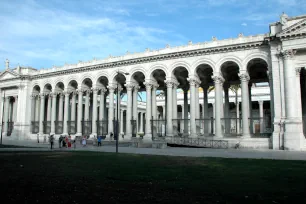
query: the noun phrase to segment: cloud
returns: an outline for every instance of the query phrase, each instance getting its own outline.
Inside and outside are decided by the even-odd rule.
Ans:
[[[247,23],[243,23],[240,25],[244,26],[247,26]]]

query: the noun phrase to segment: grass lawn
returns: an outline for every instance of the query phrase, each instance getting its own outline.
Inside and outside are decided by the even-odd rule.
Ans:
[[[29,148],[25,146],[20,146],[10,145],[6,145],[0,144],[0,148]],[[35,146],[35,148],[36,148],[36,147]]]
[[[16,202],[23,203],[145,203],[265,203],[298,203],[305,203],[306,199],[305,189],[306,185],[306,162],[300,161],[261,160],[243,159],[199,158],[141,155],[89,152],[35,152],[31,153],[0,153],[1,192],[0,203]]]

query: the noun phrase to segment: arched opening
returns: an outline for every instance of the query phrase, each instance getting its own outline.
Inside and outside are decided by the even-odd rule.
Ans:
[[[31,131],[34,135],[35,134],[39,132],[39,128],[40,104],[40,100],[39,95],[41,90],[39,86],[37,85],[36,84],[33,88],[31,98],[32,96],[31,109]]]
[[[68,84],[67,90],[70,92],[71,92],[69,98],[71,102],[69,108],[68,119],[67,124],[67,128],[68,134],[76,134],[77,130],[77,110],[78,110],[77,107],[78,103],[77,102],[77,96],[78,84],[76,80],[71,80]]]
[[[272,132],[272,114],[273,116],[271,105],[269,79],[267,75],[268,65],[266,61],[260,58],[254,58],[248,62],[247,66],[247,70],[249,74],[250,78],[249,85],[249,99],[250,103],[249,107],[250,111],[250,131],[253,136],[260,137],[267,137],[271,136]]]
[[[84,91],[83,94],[83,98],[82,113],[84,113],[82,116],[82,134],[88,137],[91,134],[92,130],[92,111],[93,113],[92,106],[92,98],[93,100],[92,87],[93,83],[91,79],[89,78],[85,78],[82,82],[81,86]]]
[[[212,79],[213,74],[213,70],[211,66],[207,64],[201,64],[196,67],[195,73],[198,76],[201,82],[200,86],[202,87],[198,90],[200,97],[199,95],[200,102],[199,100],[200,106],[198,115],[199,114],[200,114],[196,120],[197,124],[200,128],[197,133],[199,135],[210,136],[214,134],[214,115],[213,104],[208,102],[209,95],[214,97],[214,83]]]
[[[222,64],[221,68],[221,72],[224,79],[223,87],[224,97],[224,105],[220,108],[223,108],[221,120],[221,127],[223,131],[225,137],[229,137],[239,135],[242,133],[241,127],[242,128],[240,108],[239,102],[241,101],[241,97],[239,101],[239,94],[241,90],[239,74],[239,67],[237,63],[232,61],[227,61]]]
[[[45,106],[44,112],[43,129],[43,133],[46,134],[50,134],[51,130],[51,110],[52,98],[51,94],[52,92],[52,88],[51,84],[47,84],[44,86],[43,93],[47,96],[43,96],[41,97],[45,97],[45,101],[44,108]]]

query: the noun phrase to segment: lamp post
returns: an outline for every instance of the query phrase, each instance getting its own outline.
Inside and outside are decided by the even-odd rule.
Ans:
[[[115,131],[116,143],[116,153],[118,153],[118,149],[119,133],[119,103],[118,105],[119,101],[119,96],[120,98],[119,89],[119,84],[117,80],[117,90],[116,105],[117,112],[116,117],[115,125],[115,129],[116,133]],[[120,73],[118,69],[117,72],[116,78],[118,77]],[[122,73],[125,75],[129,75],[129,73]]]

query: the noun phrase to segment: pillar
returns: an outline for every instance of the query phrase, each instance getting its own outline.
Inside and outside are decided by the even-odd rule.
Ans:
[[[189,123],[188,116],[188,89],[186,88],[183,89],[184,97],[184,111],[183,109],[184,115],[184,136],[188,136],[189,132],[188,127],[188,121]]]
[[[68,135],[68,123],[69,107],[69,98],[70,92],[64,92],[65,99],[64,102],[65,103],[64,106],[64,118],[63,131],[63,135]]]
[[[196,133],[196,120],[195,122],[196,116],[196,84],[199,83],[197,79],[193,78],[188,78],[188,80],[190,84],[190,137],[192,137],[193,138],[197,136]]]
[[[286,118],[284,123],[285,127],[284,138],[284,148],[288,150],[301,150],[303,143],[304,138],[302,128],[302,122],[299,111],[300,109],[298,100],[301,100],[300,95],[298,96],[296,95],[300,93],[300,86],[297,86],[297,81],[296,71],[293,67],[293,62],[294,56],[296,52],[295,50],[283,50],[282,53],[284,69],[284,90],[285,106]]]
[[[151,123],[150,125],[151,115],[152,115],[151,112],[152,109],[151,104],[151,90],[153,85],[151,83],[147,82],[144,83],[144,84],[146,87],[146,117],[145,130],[145,134],[144,139],[148,141],[150,141],[152,140]]]
[[[143,114],[144,113],[140,112],[140,128],[139,132],[143,133],[144,132],[143,129]]]
[[[204,134],[206,134],[207,136],[208,132],[209,124],[209,120],[206,119],[209,119],[208,104],[208,90],[209,86],[208,85],[204,85],[203,88],[203,111],[204,127]]]
[[[241,100],[242,112],[242,133],[244,137],[250,137],[249,119],[249,112],[250,114],[249,107],[249,89],[248,85],[250,78],[248,74],[249,73],[241,73],[239,75],[241,82],[241,94],[242,102]]]
[[[50,94],[48,95],[47,108],[47,121],[51,121],[51,107],[52,103],[51,105],[52,95]]]
[[[3,129],[4,135],[7,135],[8,129],[8,122],[9,112],[8,114],[9,109],[9,105],[10,97],[5,97],[4,101],[3,99],[4,105],[4,114],[3,112],[4,116],[4,121],[3,119],[4,125],[4,131]]]
[[[90,100],[90,96],[91,90],[87,90],[86,93],[85,100],[85,104],[84,121],[89,121],[89,112]]]
[[[17,110],[18,100],[18,96],[16,96],[14,97],[15,101],[13,105],[13,120],[16,124],[17,120]]]
[[[56,115],[56,111],[57,93],[53,93],[51,94],[52,98],[52,105],[51,109],[52,107],[51,114],[51,130],[50,134],[53,135],[55,134],[55,127]]]
[[[138,86],[134,86],[133,93],[133,112],[132,116],[133,114],[133,119],[136,120],[136,135],[137,133],[138,119],[138,115],[136,114],[138,114],[137,110],[138,106],[138,100],[137,102],[138,95],[138,91],[140,87]],[[156,97],[154,97],[155,99],[156,102]],[[153,108],[154,110],[154,105]],[[155,104],[156,106],[156,103]]]
[[[163,120],[166,120],[165,116],[166,110],[165,109],[165,105],[162,106],[163,110]]]
[[[225,133],[229,134],[230,133],[230,129],[231,119],[229,113],[229,88],[230,86],[227,82],[224,86],[224,121]]]
[[[112,133],[114,134],[113,126],[114,114],[114,92],[116,88],[117,87],[112,86],[108,86],[109,92],[109,100],[108,117],[108,130],[109,136],[111,132]]]
[[[36,98],[38,96],[34,95],[31,95],[31,121],[35,121],[35,112]],[[3,100],[3,104],[5,101],[6,100]]]
[[[127,86],[126,84],[127,94],[127,101],[130,101],[127,104],[126,121],[126,137],[127,139],[131,139],[132,135],[132,128],[131,124],[132,114],[132,105],[131,100],[132,102],[132,91],[134,86],[132,84],[128,84]]]
[[[78,90],[78,108],[77,117],[78,115],[77,120],[77,134],[75,135],[79,136],[82,136],[82,124],[83,108],[83,91],[85,90]]]
[[[239,105],[239,101],[237,101],[236,106],[236,131],[238,135],[240,132],[240,114]]]
[[[105,100],[105,95],[106,89],[104,88],[102,88],[100,92],[100,99],[99,114],[99,119],[100,121],[104,120],[104,110],[105,102],[104,104]]]
[[[178,122],[177,118],[178,120],[177,104],[177,88],[179,84],[180,83],[175,82],[173,83],[172,96],[172,104],[173,102],[172,109],[172,119],[176,120],[174,121],[173,122],[173,135],[177,136],[178,132]]]
[[[124,123],[123,116],[123,111],[125,110],[121,109],[120,112],[120,133],[123,134],[124,134],[123,123]]]
[[[93,90],[93,102],[92,117],[92,132],[91,137],[97,136],[97,123],[96,125],[97,121],[97,96],[99,89],[95,88]]]
[[[196,113],[195,117],[196,121],[195,119],[196,125],[196,134],[199,135],[200,135],[201,131],[200,133],[201,126],[200,121],[196,119],[200,119],[200,110],[199,95],[199,87],[200,83],[196,83],[195,86],[195,105]]]
[[[39,119],[40,105],[40,99],[39,95],[37,95],[35,105],[35,121],[38,122],[40,118]]]
[[[251,92],[252,90],[252,85],[250,82],[248,87],[249,89],[248,95],[249,93],[249,108],[250,114],[249,112],[250,127],[250,133],[253,134],[254,132],[254,122],[252,112],[252,96]]]
[[[297,117],[302,117],[302,105],[301,94],[301,90],[300,75],[301,67],[297,67],[299,68],[295,68],[296,74],[296,93],[297,97],[296,95],[297,105],[297,113],[298,113]]]
[[[258,101],[259,105],[259,111],[260,125],[260,133],[263,133],[264,131],[264,120],[263,116],[264,118],[263,109],[263,101]]]
[[[63,101],[64,97],[63,93],[60,93],[59,96],[59,102],[58,117],[58,121],[63,121]]]
[[[43,131],[44,114],[46,112],[44,111],[45,105],[45,94],[43,93],[41,94],[40,95],[40,99],[41,97],[40,104],[40,113],[39,128],[39,135],[43,135],[44,134]]]
[[[173,105],[172,101],[173,87],[174,82],[171,80],[166,80],[165,82],[167,86],[167,116],[166,120],[167,124],[167,129],[166,136],[173,136],[173,130],[172,115],[173,113],[172,108],[174,108]]]
[[[77,92],[73,91],[75,92],[72,92],[71,105],[71,121],[75,122],[76,118],[76,96]]]
[[[215,136],[218,137],[223,137],[223,134],[221,126],[221,113],[223,104],[222,95],[222,85],[224,82],[224,80],[222,76],[216,75],[211,77],[214,81],[215,87]]]

